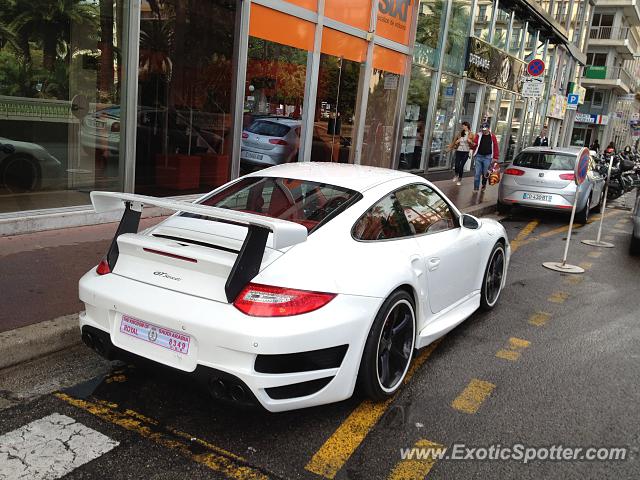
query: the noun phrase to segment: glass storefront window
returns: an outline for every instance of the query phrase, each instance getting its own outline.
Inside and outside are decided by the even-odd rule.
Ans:
[[[524,116],[526,112],[526,102],[524,98],[518,95],[516,99],[510,129],[510,139],[507,148],[506,154],[504,158],[505,161],[511,161],[518,152],[523,147],[519,144],[520,132],[523,126]],[[512,144],[511,139],[515,140],[515,144]]]
[[[0,27],[18,41],[0,41],[0,213],[90,204],[89,191],[96,189],[107,190],[122,190],[124,154],[120,150],[120,133],[125,127],[120,115],[120,103],[122,92],[123,54],[126,50],[122,35],[129,15],[127,6],[113,0],[60,1],[49,12],[41,2],[0,2]]]
[[[373,70],[368,90],[368,98],[365,122],[365,129],[362,148],[361,164],[390,168],[392,161],[395,128],[398,117],[397,112],[400,107],[399,102],[404,73],[405,56],[377,45],[374,49]]]
[[[440,35],[445,17],[444,7],[445,3],[440,0],[420,0],[418,11],[417,27],[413,61],[418,64],[431,67],[436,66],[438,58],[438,50]]]
[[[481,85],[471,81],[467,81],[467,82],[463,98],[462,109],[460,117],[460,122],[467,121],[474,129],[474,118],[478,102]]]
[[[232,120],[230,114],[234,88],[232,84],[232,61],[234,46],[234,28],[236,13],[236,2],[232,0],[213,2],[202,0],[188,2],[169,0],[164,2],[143,2],[143,16],[141,20],[137,123],[136,172],[136,192],[163,196],[207,191],[229,180]]]
[[[478,0],[475,12],[474,31],[474,35],[482,40],[489,42],[490,39],[492,18],[493,14],[494,4],[493,0]]]
[[[481,122],[488,122],[491,126],[491,128],[495,128],[495,124],[497,107],[497,96],[498,90],[487,85],[485,92],[482,109],[481,110],[481,117],[480,115]]]
[[[448,37],[444,45],[444,53],[445,55],[443,68],[447,72],[459,75],[464,71],[466,54],[464,55],[467,45],[471,20],[471,0],[452,0],[451,20],[449,24]]]
[[[431,89],[432,79],[432,71],[423,67],[413,65],[405,110],[399,168],[405,170],[412,170],[419,169],[425,140],[426,117]]]
[[[505,49],[507,44],[508,27],[509,27],[511,13],[501,8],[499,8],[497,12],[496,20],[495,29],[493,37],[492,44],[498,48]]]
[[[497,114],[497,121],[494,130],[496,136],[500,147],[500,155],[502,159],[505,159],[510,147],[512,148],[515,144],[515,137],[512,136],[509,124],[511,113],[511,102],[512,94],[503,90],[500,97],[500,103]]]
[[[512,55],[518,57],[520,56],[520,51],[524,38],[525,34],[524,27],[523,23],[516,17],[514,17],[511,35],[509,43],[508,52]]]
[[[455,113],[455,99],[459,81],[454,77],[447,75],[442,75],[435,114],[431,147],[428,166],[430,169],[435,168],[448,168],[450,154],[446,153],[446,146],[451,142],[455,129],[454,121]]]
[[[345,163],[352,161],[352,148],[355,138],[355,121],[359,79],[362,72],[362,64],[339,57],[321,54],[318,82],[317,99],[314,118],[314,129],[311,152],[311,161],[327,161]]]

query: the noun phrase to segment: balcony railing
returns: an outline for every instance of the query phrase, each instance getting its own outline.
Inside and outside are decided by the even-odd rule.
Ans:
[[[621,27],[602,26],[598,27],[590,27],[590,39],[611,40],[625,40],[628,38],[630,29],[627,27]]]
[[[598,79],[615,80],[620,79],[623,83],[634,91],[636,86],[636,81],[632,75],[623,67],[608,67],[588,65],[585,68],[584,77],[590,79]]]

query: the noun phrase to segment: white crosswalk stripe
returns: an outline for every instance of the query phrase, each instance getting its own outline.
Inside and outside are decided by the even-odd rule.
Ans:
[[[59,478],[80,466],[104,454],[117,446],[118,442],[62,414],[54,413],[0,436],[0,480],[51,480]]]

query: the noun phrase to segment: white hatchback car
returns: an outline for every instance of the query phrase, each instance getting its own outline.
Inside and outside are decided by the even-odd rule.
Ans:
[[[264,117],[254,121],[242,132],[241,155],[242,162],[264,167],[296,161],[300,139],[301,122],[290,118],[272,117]]]
[[[476,309],[495,307],[506,279],[510,249],[505,229],[496,221],[464,215],[433,185],[423,178],[399,171],[334,163],[291,163],[259,171],[230,182],[193,203],[123,193],[92,192],[95,211],[126,210],[106,257],[80,280],[79,294],[87,309],[79,319],[83,341],[107,359],[133,354],[195,375],[215,398],[242,403],[258,404],[274,412],[339,401],[351,397],[357,382],[372,399],[380,400],[394,394],[401,387],[415,350],[426,346],[468,318]],[[179,212],[142,233],[136,233],[143,205],[172,209]]]

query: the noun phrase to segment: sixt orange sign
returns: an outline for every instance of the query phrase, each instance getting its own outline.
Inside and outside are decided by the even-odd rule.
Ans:
[[[378,5],[378,9],[376,33],[390,40],[406,45],[409,43],[409,24],[411,19],[412,5],[412,0],[379,0]]]

